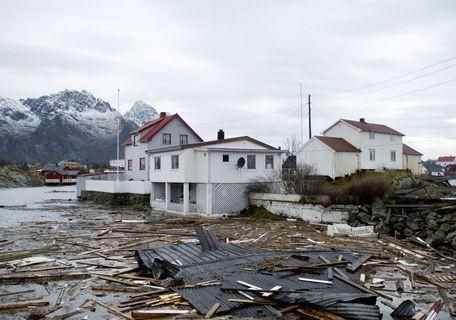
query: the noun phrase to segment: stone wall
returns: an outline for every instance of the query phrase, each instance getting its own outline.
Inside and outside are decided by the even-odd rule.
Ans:
[[[344,223],[348,222],[350,216],[356,215],[358,212],[358,206],[350,205],[331,205],[325,206],[318,204],[300,203],[303,199],[301,195],[288,194],[290,195],[282,194],[252,193],[249,195],[251,205],[264,208],[272,213],[286,217],[300,219],[304,221],[316,223]],[[325,202],[324,199],[316,199],[321,202]]]
[[[370,206],[366,205],[361,207],[356,215],[351,215],[348,222],[352,227],[370,225],[374,226],[376,232],[387,234],[400,238],[410,238],[415,240],[418,237],[434,247],[456,249],[456,207],[451,206],[433,205],[419,205],[409,207],[398,205],[385,205],[380,201],[376,201]]]
[[[142,194],[120,193],[110,193],[82,190],[80,200],[85,201],[92,201],[98,204],[110,205],[114,205],[142,207],[150,207],[150,194]]]

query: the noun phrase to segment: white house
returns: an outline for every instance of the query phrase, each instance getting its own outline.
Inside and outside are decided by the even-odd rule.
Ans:
[[[356,171],[359,167],[360,156],[361,150],[357,148],[342,138],[319,136],[314,136],[304,145],[297,157],[298,163],[303,163],[310,165],[316,169],[316,174],[328,176],[332,178],[348,175]]]
[[[435,163],[443,168],[445,168],[449,165],[453,165],[456,164],[456,156],[451,156],[451,155],[449,156],[441,156],[437,159]]]
[[[147,181],[149,176],[148,170],[150,166],[146,152],[147,150],[158,149],[182,145],[198,143],[203,141],[199,135],[177,114],[169,115],[161,111],[159,118],[151,121],[145,124],[141,127],[131,133],[127,140],[123,144],[125,147],[125,175],[127,180],[138,180]]]
[[[358,121],[343,119],[339,120],[324,131],[322,136],[317,136],[312,138],[306,143],[298,154],[298,163],[310,164],[315,167],[318,175],[326,175],[332,178],[344,176],[355,172],[358,170],[373,170],[394,169],[399,170],[404,169],[403,144],[402,140],[403,134],[385,125],[366,122],[363,117]]]
[[[278,175],[281,164],[281,155],[283,151],[247,136],[225,139],[223,133],[219,132],[218,140],[177,146],[159,149],[152,149],[147,151],[150,166],[149,171],[149,179],[151,183],[151,206],[155,209],[171,212],[208,214],[214,214],[235,213],[247,207],[248,199],[246,192],[246,187],[252,180],[257,178]]]
[[[423,174],[423,170],[424,168],[422,165],[422,154],[416,150],[405,144],[403,144],[403,161],[404,169],[406,170],[410,170],[413,174],[418,175]]]

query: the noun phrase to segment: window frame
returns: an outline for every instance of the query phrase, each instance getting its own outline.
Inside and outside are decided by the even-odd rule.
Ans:
[[[178,170],[179,168],[179,155],[171,155],[171,170]],[[174,163],[173,159],[177,159],[177,167],[174,167]]]
[[[397,154],[396,150],[390,150],[390,161],[392,162],[396,162],[397,160]],[[394,158],[393,156],[394,154]]]
[[[254,155],[247,155],[247,169],[251,170],[255,170],[256,168],[256,156]],[[253,157],[253,167],[250,166],[250,162],[249,159],[252,159]]]
[[[369,149],[369,160],[372,161],[376,161],[376,153],[375,151],[377,150],[373,149]]]
[[[224,163],[228,163],[230,161],[229,158],[229,154],[222,154],[222,162]]]
[[[171,135],[170,133],[162,133],[162,145],[171,145],[172,142]],[[167,139],[165,138],[169,137],[169,143],[165,143],[167,142]]]
[[[273,170],[274,168],[274,156],[272,155],[265,155],[265,169],[269,170]],[[267,165],[268,165],[268,158],[269,158],[271,163],[271,167],[269,169]]]
[[[161,170],[161,156],[155,156],[154,159],[154,170]],[[158,167],[157,165],[158,163]]]
[[[140,157],[139,160],[139,170],[141,171],[145,171],[146,165],[146,158],[144,157]]]
[[[375,132],[369,132],[369,138],[370,140],[374,140],[375,138]]]
[[[127,162],[127,169],[128,171],[132,171],[133,167],[133,161],[132,159],[128,159]]]
[[[133,135],[133,146],[138,146],[138,137],[140,136],[137,135]]]
[[[179,137],[179,141],[180,145],[187,145],[188,143],[188,134],[180,134]],[[185,143],[183,143],[182,139],[185,138]]]

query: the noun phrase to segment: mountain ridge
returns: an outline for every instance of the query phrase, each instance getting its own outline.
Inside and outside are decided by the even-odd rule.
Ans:
[[[138,125],[132,121],[127,119],[110,106],[108,102],[94,96],[86,90],[64,90],[57,93],[34,98],[29,98],[16,100],[0,96],[0,132],[4,138],[0,140],[0,160],[5,160],[13,162],[55,162],[64,159],[72,159],[83,162],[104,162],[116,157],[117,121],[120,120],[120,142],[124,141],[130,132],[136,129]]]

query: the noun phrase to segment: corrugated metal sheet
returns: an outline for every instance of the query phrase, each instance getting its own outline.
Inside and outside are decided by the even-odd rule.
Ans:
[[[263,317],[280,315],[279,311],[272,306],[243,304],[227,301],[231,298],[247,299],[237,291],[222,290],[222,288],[245,288],[237,281],[243,281],[266,290],[270,289],[277,285],[282,286],[282,290],[303,292],[301,298],[306,297],[301,303],[334,308],[342,317],[344,312],[351,316],[358,305],[360,313],[366,315],[368,319],[373,319],[374,308],[358,303],[347,303],[361,300],[365,303],[375,303],[373,297],[337,279],[333,279],[333,284],[329,285],[299,281],[297,273],[290,272],[272,273],[272,268],[278,264],[283,266],[292,265],[301,265],[303,261],[290,257],[294,254],[303,254],[303,251],[275,251],[249,248],[231,244],[221,244],[206,231],[200,229],[197,233],[202,245],[188,244],[166,246],[156,249],[137,251],[139,265],[145,267],[156,275],[161,273],[163,277],[170,276],[181,279],[188,285],[197,285],[202,282],[213,281],[220,281],[220,285],[181,288],[175,287],[171,289],[179,294],[203,314],[207,313],[216,302],[222,304],[217,314],[229,314],[241,316]],[[357,257],[351,253],[339,250],[305,252],[309,259],[306,263],[322,263],[317,256],[322,255],[332,261],[336,261],[338,255],[342,255],[350,262],[356,261]],[[326,270],[319,274],[306,274],[307,278],[327,280]],[[276,301],[286,305],[290,303],[289,297]],[[354,278],[359,277],[357,273],[349,274]],[[255,292],[249,294],[255,297]]]
[[[338,303],[338,304],[330,306],[325,307],[322,309],[333,313],[347,319],[358,320],[376,320],[380,319],[380,312],[379,307],[375,305],[371,305],[356,303]]]

